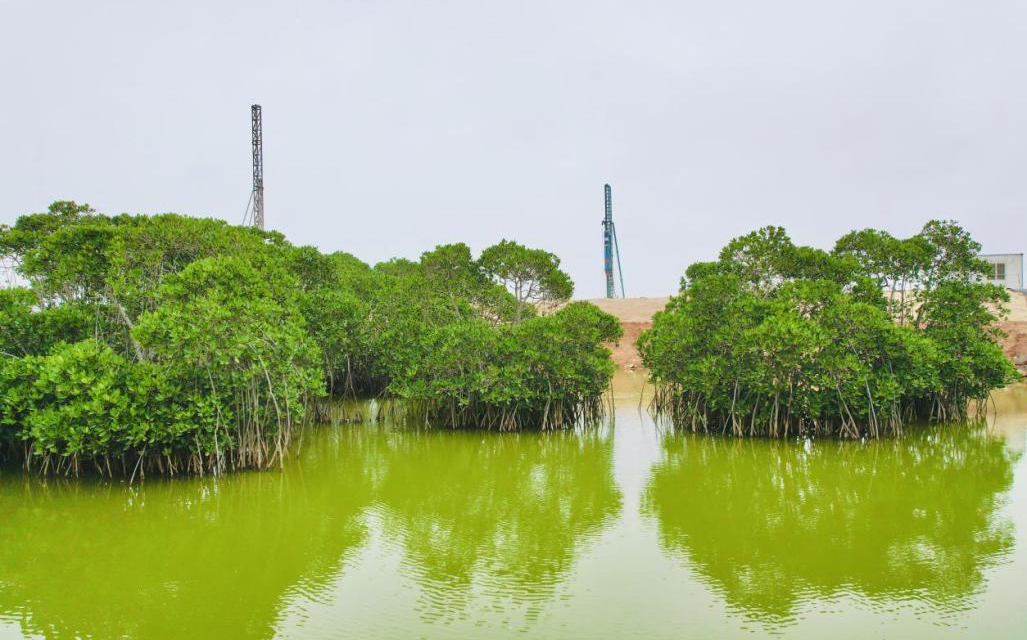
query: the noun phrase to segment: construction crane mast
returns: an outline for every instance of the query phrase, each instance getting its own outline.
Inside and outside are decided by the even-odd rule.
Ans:
[[[615,226],[613,221],[612,204],[612,187],[608,184],[604,184],[605,213],[603,222],[604,244],[604,266],[606,282],[606,298],[625,297],[622,272]],[[619,277],[620,291],[620,296],[617,295],[614,274],[614,261],[616,257],[616,270]]]
[[[251,107],[253,190],[252,195],[253,217],[253,223],[256,228],[264,230],[264,222],[263,172],[262,149],[262,114],[260,105],[254,103]]]

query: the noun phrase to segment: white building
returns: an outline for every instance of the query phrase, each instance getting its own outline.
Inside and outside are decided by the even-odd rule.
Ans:
[[[1011,289],[1024,290],[1023,269],[1023,253],[1018,254],[981,254],[979,257],[991,264],[991,277],[987,278],[988,283],[999,285]]]

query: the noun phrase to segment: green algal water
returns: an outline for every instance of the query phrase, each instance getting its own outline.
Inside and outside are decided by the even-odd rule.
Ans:
[[[30,477],[8,468],[0,479],[0,638],[513,638],[739,638],[768,633],[787,638],[1027,638],[1027,471],[1022,454],[1027,418],[1023,391],[1005,398],[1012,407],[991,429],[944,428],[873,442],[736,440],[675,434],[654,425],[633,394],[620,395],[610,423],[598,430],[544,434],[413,430],[392,425],[356,424],[308,429],[284,470],[127,483]]]

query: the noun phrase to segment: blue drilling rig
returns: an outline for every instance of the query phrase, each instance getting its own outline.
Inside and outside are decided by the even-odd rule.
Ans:
[[[603,222],[604,246],[604,265],[606,281],[607,298],[625,297],[623,279],[617,238],[612,211],[612,190],[610,184],[604,184],[605,204],[605,214]],[[616,270],[619,277],[620,293],[618,297],[615,285],[614,270],[614,256],[616,256]]]

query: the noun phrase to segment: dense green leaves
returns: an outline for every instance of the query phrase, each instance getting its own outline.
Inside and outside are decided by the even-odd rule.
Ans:
[[[480,266],[489,277],[512,292],[517,302],[516,320],[520,321],[532,304],[546,307],[568,300],[573,293],[573,283],[568,275],[559,268],[560,262],[559,258],[553,254],[539,249],[531,249],[511,241],[503,240],[499,243],[484,250],[480,258]]]
[[[516,324],[494,327],[483,319],[466,320],[444,326],[428,334],[423,354],[405,375],[395,381],[390,388],[400,397],[413,401],[417,407],[423,407],[430,423],[515,429],[524,427],[559,428],[593,420],[602,413],[601,397],[613,375],[613,365],[603,343],[620,339],[622,331],[616,319],[588,303],[579,302],[568,305],[551,316],[533,318]]]
[[[0,289],[0,356],[15,357],[44,354],[53,345],[61,341],[75,342],[92,335],[94,311],[88,304],[73,302],[51,307],[37,308],[39,301],[31,290],[23,288]]]
[[[158,291],[159,306],[153,311],[142,315],[132,332],[147,356],[160,363],[184,388],[216,399],[218,411],[235,416],[236,462],[243,466],[266,466],[269,460],[281,460],[287,446],[292,426],[303,419],[308,399],[323,393],[319,350],[309,337],[295,301],[296,281],[288,272],[271,269],[259,271],[242,258],[224,257],[198,260],[167,280]]]
[[[658,385],[656,407],[669,413],[675,422],[690,429],[744,435],[835,434],[850,437],[896,432],[911,418],[957,419],[967,417],[969,404],[983,401],[991,390],[1009,383],[1016,375],[994,340],[994,311],[1007,297],[1001,289],[981,282],[985,265],[975,256],[980,247],[954,223],[931,222],[915,237],[903,241],[872,229],[843,236],[832,254],[793,245],[782,228],[768,227],[730,242],[716,263],[699,263],[688,268],[681,292],[654,320],[654,326],[638,341],[644,359]]]
[[[12,227],[0,227],[0,256],[11,259],[31,287],[0,291],[0,453],[21,450],[47,470],[78,471],[83,463],[105,472],[202,471],[281,464],[294,427],[324,405],[315,401],[326,396],[377,394],[418,402],[439,424],[512,427],[569,425],[596,413],[613,368],[602,343],[620,336],[616,322],[592,306],[572,305],[550,317],[537,317],[534,304],[564,302],[573,288],[555,255],[504,241],[475,259],[466,244],[444,245],[423,254],[419,262],[397,259],[372,268],[347,253],[323,254],[311,247],[294,247],[279,234],[173,214],[105,217],[75,203],[58,202],[46,213],[24,216]]]
[[[160,367],[153,364],[132,362],[92,339],[76,343],[58,345],[48,355],[0,361],[0,378],[5,388],[0,404],[0,432],[8,442],[24,440],[44,471],[77,471],[81,462],[91,462],[103,473],[123,472],[146,471],[136,467],[125,469],[126,461],[136,463],[159,461],[159,466],[170,472],[175,471],[182,451],[190,451],[197,457],[185,463],[197,464],[200,456],[216,458],[228,443],[218,444],[216,430],[229,416],[221,415],[215,398],[203,393],[192,393]]]

